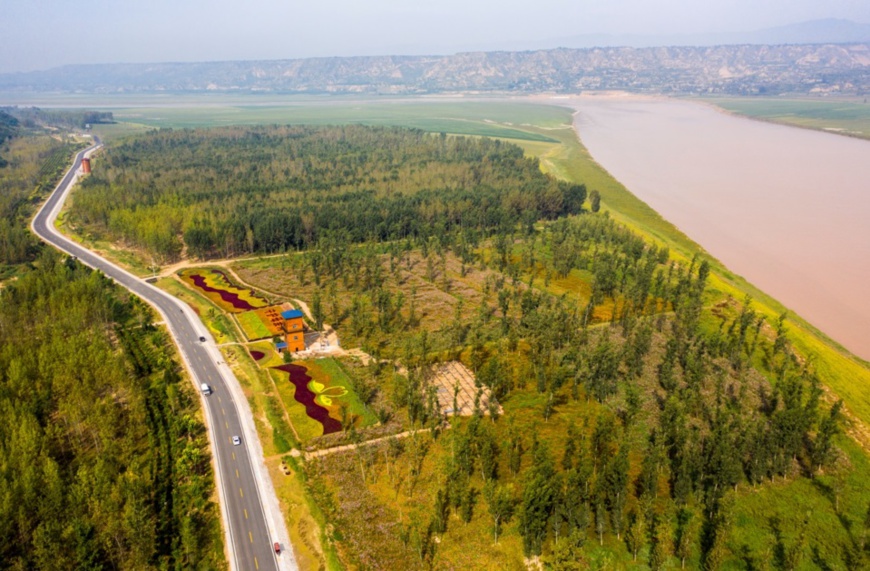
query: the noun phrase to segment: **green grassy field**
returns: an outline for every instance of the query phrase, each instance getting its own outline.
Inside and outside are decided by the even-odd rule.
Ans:
[[[758,119],[863,138],[870,138],[870,106],[865,99],[834,100],[810,99],[748,98],[703,98],[702,101],[708,102],[731,112]]]
[[[111,124],[97,124],[92,126],[92,131],[95,135],[99,136],[103,143],[109,143],[126,137],[143,133],[153,129],[153,127],[142,124],[127,122],[119,122]]]
[[[112,135],[119,136],[149,127],[167,127],[178,128],[229,125],[282,124],[334,125],[339,124],[398,125],[421,129],[425,131],[553,143],[556,139],[541,131],[531,132],[524,127],[532,124],[550,129],[564,124],[566,111],[556,107],[503,102],[454,102],[412,100],[386,103],[377,101],[348,101],[339,99],[335,102],[302,104],[273,102],[265,105],[213,105],[197,107],[141,107],[121,108],[114,111],[118,126],[112,126]]]
[[[325,374],[329,381],[330,386],[339,386],[343,388],[347,391],[347,395],[341,399],[347,404],[349,412],[353,415],[358,418],[356,425],[359,428],[367,427],[376,423],[377,419],[373,413],[359,400],[353,389],[353,385],[346,371],[339,361],[333,358],[326,358],[322,359],[318,359],[312,363],[321,370]]]

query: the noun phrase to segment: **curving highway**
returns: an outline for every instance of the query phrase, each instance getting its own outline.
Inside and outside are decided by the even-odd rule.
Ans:
[[[202,397],[213,455],[230,568],[237,571],[282,570],[297,569],[274,490],[261,460],[263,456],[248,405],[240,386],[218,350],[206,328],[190,308],[176,299],[65,237],[53,225],[68,193],[77,180],[82,158],[101,148],[100,138],[94,137],[95,145],[78,153],[72,166],[34,218],[31,228],[39,237],[90,267],[100,271],[149,303],[163,316],[197,388],[207,383],[213,392]],[[277,555],[273,547],[276,542],[281,545],[281,554]],[[236,446],[233,442],[234,435],[242,441]]]

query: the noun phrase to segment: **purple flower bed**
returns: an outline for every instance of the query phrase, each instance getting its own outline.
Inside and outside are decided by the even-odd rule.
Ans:
[[[258,309],[246,301],[240,298],[238,294],[209,286],[203,276],[197,274],[193,274],[189,276],[196,287],[206,292],[213,293],[217,293],[223,301],[229,304],[235,309],[243,311]]]
[[[305,406],[306,414],[311,418],[321,423],[323,427],[323,434],[327,434],[338,432],[342,429],[341,424],[339,421],[329,416],[327,409],[314,401],[317,395],[308,388],[308,383],[313,379],[307,374],[307,370],[302,366],[291,364],[285,364],[273,368],[280,370],[289,374],[289,380],[296,388],[294,397],[296,401]]]
[[[250,350],[249,352],[251,356],[255,361],[259,361],[265,357],[265,353],[255,350]]]

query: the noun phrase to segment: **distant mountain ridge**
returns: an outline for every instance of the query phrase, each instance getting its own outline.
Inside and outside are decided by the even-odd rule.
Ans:
[[[578,49],[566,48],[517,52],[471,52],[445,56],[396,56],[315,58],[288,60],[188,63],[70,65],[44,71],[0,75],[0,92],[82,92],[86,93],[231,91],[236,92],[413,94],[463,91],[500,92],[576,92],[586,90],[617,90],[669,94],[738,94],[835,93],[862,95],[870,91],[870,43],[844,44],[770,45],[730,45],[703,47],[611,47]]]
[[[733,45],[835,44],[864,43],[870,42],[870,24],[863,24],[848,20],[831,18],[798,23],[744,32],[734,32],[662,35],[658,34],[585,34],[544,40],[537,42],[539,48],[567,47],[572,48],[611,47],[634,47],[695,46],[699,47]],[[510,49],[519,49],[518,44],[513,44]]]

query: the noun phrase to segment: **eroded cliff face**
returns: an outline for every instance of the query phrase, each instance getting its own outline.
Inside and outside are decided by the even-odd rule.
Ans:
[[[396,56],[320,58],[262,61],[193,63],[72,65],[45,71],[0,75],[0,91],[156,92],[169,91],[261,91],[315,93],[383,93],[406,94],[458,91],[571,92],[586,90],[618,90],[670,94],[744,94],[819,93],[863,94],[870,89],[870,43],[848,44],[782,45],[735,45],[704,47],[688,47],[559,49],[516,52],[474,52],[443,56]]]

